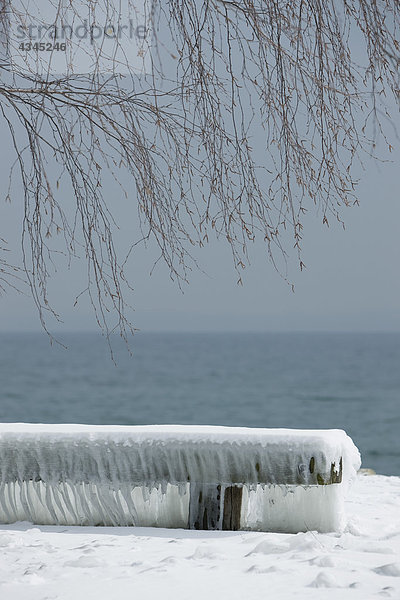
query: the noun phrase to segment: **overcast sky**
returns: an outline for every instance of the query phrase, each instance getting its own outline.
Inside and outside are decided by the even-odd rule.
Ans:
[[[347,229],[332,221],[329,229],[322,225],[322,216],[311,210],[304,220],[303,257],[307,268],[300,273],[295,253],[291,257],[289,279],[295,286],[295,292],[273,268],[262,245],[257,243],[250,250],[251,264],[242,275],[243,287],[236,285],[237,278],[228,246],[224,241],[213,241],[196,255],[203,271],[193,271],[188,285],[182,291],[170,278],[166,266],[160,263],[149,276],[157,254],[154,248],[139,248],[129,264],[128,274],[135,289],[130,300],[135,309],[132,318],[134,325],[144,331],[400,331],[400,282],[399,273],[400,243],[399,226],[400,222],[399,179],[400,148],[395,148],[391,155],[386,156],[382,147],[381,155],[393,161],[379,164],[370,160],[365,163],[366,170],[359,172],[360,180],[358,191],[360,206],[342,210]],[[62,324],[48,323],[52,330],[96,330],[97,326],[89,305],[83,298],[74,309],[75,297],[85,285],[83,260],[73,263],[69,272],[64,261],[60,260],[52,281],[50,299],[63,320]],[[0,236],[7,240],[13,253],[11,259],[18,260],[22,222],[23,199],[21,191],[16,188],[12,204],[6,203],[4,198],[12,156],[10,140],[0,123],[0,176],[3,183]],[[0,331],[41,331],[41,326],[31,299],[27,296],[10,293],[0,298]],[[112,198],[110,202],[119,219],[120,229],[117,235],[117,245],[126,249],[138,232],[134,193],[130,199]],[[61,187],[59,193],[62,203],[71,202],[67,195]]]
[[[329,229],[322,225],[320,216],[309,214],[305,221],[303,247],[306,270],[300,272],[294,255],[290,267],[291,281],[296,285],[294,294],[268,261],[260,244],[251,249],[251,266],[244,271],[244,287],[236,285],[237,278],[227,245],[222,242],[214,242],[197,254],[204,272],[193,271],[189,285],[184,288],[184,293],[170,280],[168,270],[160,263],[150,277],[150,271],[156,255],[153,249],[139,249],[129,269],[135,291],[131,298],[135,308],[134,325],[144,331],[167,330],[186,331],[400,331],[400,290],[399,269],[400,247],[399,160],[391,164],[377,165],[371,162],[359,185],[360,206],[345,210],[346,230],[333,222]],[[96,330],[96,323],[85,300],[73,308],[75,295],[83,285],[82,270],[78,265],[68,272],[61,263],[52,288],[53,304],[64,320],[62,325],[50,327],[55,330]],[[0,299],[0,330],[40,331],[40,324],[29,297],[10,292]],[[2,234],[17,249],[21,230],[21,199],[15,198],[11,205],[2,200],[3,226],[7,228]],[[127,245],[135,232],[136,214],[132,198],[130,208],[121,205],[122,223],[118,242]],[[8,150],[6,141],[2,143],[2,177],[5,182]]]

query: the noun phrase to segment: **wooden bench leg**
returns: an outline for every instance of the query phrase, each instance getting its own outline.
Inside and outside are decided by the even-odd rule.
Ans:
[[[242,487],[235,486],[225,487],[222,527],[223,530],[230,530],[235,531],[240,529],[240,521],[242,497]]]
[[[225,487],[220,485],[201,484],[191,483],[190,488],[189,519],[189,529],[206,530],[236,530],[240,529],[240,519],[242,495],[242,487],[234,486]]]
[[[190,490],[189,519],[189,529],[210,530],[221,529],[220,523],[221,517],[221,486],[217,485],[190,483]]]

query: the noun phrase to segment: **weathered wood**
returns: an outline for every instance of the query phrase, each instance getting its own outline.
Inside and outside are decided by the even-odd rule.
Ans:
[[[190,488],[189,519],[189,529],[216,530],[233,530],[235,531],[240,529],[240,521],[242,497],[242,486],[225,486],[209,484],[203,484],[191,483]]]
[[[222,526],[222,530],[230,530],[235,531],[240,529],[241,504],[242,502],[242,492],[243,488],[238,486],[225,487]]]
[[[343,472],[343,460],[344,459],[340,458],[339,464],[339,468],[337,471],[335,462],[331,464],[331,467],[329,477],[324,479],[322,475],[318,473],[317,476],[317,481],[318,485],[325,485],[338,484],[342,482]]]
[[[190,490],[189,517],[189,529],[204,530],[212,530],[221,529],[221,485],[190,483]]]

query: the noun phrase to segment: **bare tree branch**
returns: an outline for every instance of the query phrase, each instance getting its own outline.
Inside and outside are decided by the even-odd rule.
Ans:
[[[228,241],[239,277],[248,260],[247,249],[256,238],[262,239],[271,262],[290,255],[294,246],[301,270],[304,266],[301,251],[303,213],[314,207],[321,211],[323,223],[342,219],[342,208],[358,202],[355,192],[354,164],[373,154],[375,141],[382,136],[391,149],[386,131],[391,122],[386,104],[388,95],[399,101],[399,1],[342,0],[240,1],[154,0],[152,7],[153,50],[151,74],[134,81],[114,75],[103,76],[100,67],[87,77],[38,78],[27,74],[7,83],[8,64],[3,64],[0,91],[0,112],[8,128],[19,176],[24,188],[23,268],[44,328],[48,311],[57,317],[47,296],[54,247],[50,244],[53,235],[63,236],[66,257],[84,254],[87,261],[87,292],[100,327],[107,335],[116,329],[125,338],[133,328],[126,316],[126,292],[131,288],[124,271],[127,262],[118,257],[113,239],[115,226],[103,194],[104,177],[111,172],[118,183],[124,170],[133,182],[125,196],[137,204],[144,240],[153,238],[174,279],[185,283],[195,262],[192,249],[205,245],[213,235]],[[74,195],[67,210],[62,203],[58,187],[61,180],[67,180]],[[3,266],[2,281],[13,274]],[[54,164],[58,165],[59,175],[54,179]]]

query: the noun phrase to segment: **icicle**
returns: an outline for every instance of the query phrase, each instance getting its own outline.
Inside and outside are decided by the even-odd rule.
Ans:
[[[88,502],[87,491],[90,484],[83,482],[79,484],[79,488],[81,491],[80,499],[81,501],[81,506],[84,513],[85,518],[84,523],[87,524],[96,524],[93,518],[93,514],[91,508],[90,502]]]
[[[15,487],[16,483],[13,481],[11,482],[10,482],[7,488],[9,501],[13,515],[13,520],[16,521],[18,520],[18,514],[16,498],[15,493]]]
[[[91,506],[98,512],[99,516],[99,524],[103,525],[107,525],[110,517],[107,517],[106,512],[102,504],[99,499],[98,493],[98,489],[97,485],[93,484],[89,484],[89,498]]]
[[[67,519],[65,511],[63,506],[62,506],[60,493],[59,488],[60,488],[60,484],[59,483],[55,483],[53,489],[53,496],[54,504],[56,505],[55,508],[54,512],[56,512],[56,508],[60,511],[62,519],[62,522],[66,523]]]
[[[60,521],[59,520],[54,509],[53,502],[53,493],[52,495],[53,487],[53,482],[51,482],[47,481],[46,483],[45,481],[45,496],[46,508],[50,513],[51,518],[54,523],[58,523]]]
[[[23,509],[27,517],[27,520],[32,521],[34,520],[33,517],[32,511],[26,496],[27,481],[22,481],[18,483],[19,491],[19,499],[21,503]]]
[[[150,490],[147,484],[141,487],[143,502],[148,503],[150,500]]]
[[[70,488],[73,496],[72,503],[74,508],[72,514],[74,522],[78,525],[82,525],[84,520],[82,515],[80,511],[81,506],[80,497],[80,492],[79,494],[80,489],[79,484],[74,484]]]
[[[6,490],[8,491],[8,485],[10,485],[3,482],[2,482],[0,486],[0,503],[1,507],[4,512],[5,516],[5,522],[12,523],[13,519],[12,514],[8,508],[5,496]]]
[[[74,514],[75,516],[75,511],[70,498],[70,492],[69,487],[67,483],[63,481],[61,481],[59,485],[59,489],[61,494],[62,499],[69,513],[70,517],[67,517],[66,523],[68,523],[72,521],[73,523]]]
[[[120,492],[127,506],[129,518],[125,519],[127,525],[137,525],[139,521],[137,512],[132,496],[132,487],[125,484],[120,488]]]

